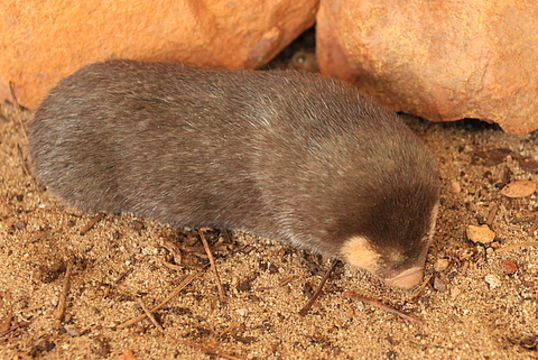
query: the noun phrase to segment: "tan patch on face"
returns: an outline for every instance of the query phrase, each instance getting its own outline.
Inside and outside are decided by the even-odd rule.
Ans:
[[[344,242],[341,251],[341,253],[345,261],[352,265],[368,271],[374,273],[378,270],[378,262],[380,255],[372,249],[366,238],[359,236],[355,236]]]

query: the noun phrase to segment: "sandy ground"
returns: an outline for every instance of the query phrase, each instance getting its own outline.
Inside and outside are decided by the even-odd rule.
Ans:
[[[102,218],[65,208],[37,185],[28,173],[27,144],[23,128],[32,115],[7,104],[0,108],[0,320],[0,359],[116,359],[123,354],[122,359],[199,359],[218,358],[186,345],[183,340],[243,359],[523,359],[538,358],[538,248],[526,243],[538,240],[538,208],[537,193],[517,200],[503,196],[500,190],[512,180],[538,181],[538,132],[524,137],[509,136],[495,127],[471,121],[448,124],[433,124],[410,118],[406,120],[438,158],[444,187],[435,242],[428,256],[427,274],[432,277],[420,295],[384,287],[378,280],[340,263],[324,287],[324,292],[306,316],[298,315],[329,266],[328,261],[295,248],[242,233],[206,232],[227,295],[222,302],[197,232],[174,229],[164,224],[127,215],[107,215]],[[126,328],[117,329],[119,324],[142,313],[140,302],[151,308],[170,294],[188,274],[197,277],[154,315],[163,332],[146,318]],[[343,291],[352,291],[388,304],[423,320],[423,324],[411,323],[373,306],[342,297]],[[476,244],[466,238],[467,226],[489,223],[497,236],[491,244]],[[71,270],[63,320],[57,320],[68,266]]]

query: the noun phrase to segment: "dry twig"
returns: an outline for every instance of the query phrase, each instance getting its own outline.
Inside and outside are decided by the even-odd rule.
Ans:
[[[148,312],[153,313],[157,311],[167,304],[168,302],[176,296],[189,284],[199,275],[195,274],[192,274],[185,277],[181,283],[162,301],[158,304],[153,307]],[[143,314],[136,317],[126,321],[115,327],[115,328],[120,329],[130,326],[145,318],[147,314]]]
[[[324,285],[330,276],[336,266],[336,265],[338,261],[337,260],[333,260],[331,265],[324,275],[320,283],[316,289],[313,295],[305,305],[299,312],[299,315],[304,316],[306,315],[322,292]]]
[[[490,226],[492,226],[494,220],[497,213],[499,209],[499,207],[498,203],[493,203],[492,207],[491,208],[488,213],[486,220],[486,224]]]
[[[157,321],[150,311],[145,306],[141,299],[137,297],[137,302],[140,306],[146,315],[150,320],[165,337],[168,337],[177,342],[195,349],[200,350],[208,354],[216,355],[227,359],[234,360],[243,360],[243,359],[220,351],[213,348],[193,343],[187,340],[182,339],[174,337],[170,335],[166,334],[164,329]]]
[[[244,360],[244,358],[228,354],[220,351],[216,349],[205,346],[199,344],[193,343],[187,340],[183,339],[177,338],[170,336],[170,338],[177,342],[195,349],[202,351],[207,354],[212,355],[220,356],[220,357],[231,360]]]
[[[218,288],[220,300],[222,301],[225,300],[225,293],[216,265],[215,260],[213,256],[209,247],[209,245],[204,235],[202,230],[199,230],[199,234],[210,262],[212,268],[215,276],[215,280]]]
[[[509,245],[503,247],[496,250],[496,252],[501,252],[516,249],[526,247],[538,247],[538,241],[525,241],[527,242],[523,242]]]
[[[358,294],[351,292],[347,291],[343,293],[344,297],[350,298],[369,304],[387,312],[398,316],[410,322],[415,323],[422,325],[424,323],[419,318],[403,312],[391,306],[383,304],[383,303],[377,300],[372,299],[364,297]]]
[[[60,296],[54,317],[55,317],[55,323],[57,327],[59,327],[65,315],[66,307],[67,297],[70,287],[70,279],[72,272],[72,262],[68,261],[66,265],[66,269],[65,271],[63,287],[61,296]]]
[[[529,231],[530,231],[531,236],[533,235],[536,230],[538,230],[538,216],[536,216],[536,217],[533,224],[530,229]]]
[[[140,306],[146,315],[153,324],[162,332],[164,332],[164,328],[157,322],[155,318],[150,311],[149,311],[140,298],[136,298],[137,302]]]
[[[244,359],[221,351],[214,348],[194,343],[184,339],[174,337],[174,336],[166,334],[164,329],[156,320],[152,313],[156,311],[163,306],[184,287],[194,279],[196,275],[188,275],[179,287],[173,291],[164,301],[150,309],[145,306],[141,299],[137,298],[137,302],[145,313],[140,318],[148,317],[149,319],[165,337],[179,343],[201,351],[207,354],[219,356],[226,359],[233,360],[244,360]],[[130,320],[131,324],[134,324],[133,320],[137,319],[139,317]],[[122,328],[125,323],[116,328]]]
[[[422,293],[433,276],[432,274],[428,274],[430,275],[426,276],[422,283],[416,290],[411,297],[411,301],[413,302],[418,300]]]
[[[21,163],[25,176],[31,176],[31,173],[28,166],[27,161],[25,157],[21,147],[20,144],[17,144],[17,151],[21,161]]]
[[[183,270],[183,267],[166,261],[167,260],[160,259],[160,261],[163,265],[169,269],[174,271],[178,271]]]
[[[84,235],[88,232],[99,222],[105,218],[105,214],[103,213],[99,213],[91,219],[90,220],[80,231],[80,235]]]
[[[295,280],[299,278],[299,276],[297,275],[292,275],[287,277],[286,277],[279,281],[277,285],[278,287],[282,287],[287,285]]]

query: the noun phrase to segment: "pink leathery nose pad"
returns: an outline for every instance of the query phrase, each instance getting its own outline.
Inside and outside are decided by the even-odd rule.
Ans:
[[[385,283],[390,286],[396,287],[404,289],[410,289],[418,285],[422,281],[424,274],[424,269],[421,267],[415,267],[404,270],[393,277],[385,279]]]

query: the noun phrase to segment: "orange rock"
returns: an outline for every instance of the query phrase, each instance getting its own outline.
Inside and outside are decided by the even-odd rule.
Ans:
[[[428,0],[398,1],[352,0],[344,1],[321,0],[317,18],[317,53],[319,66],[322,72],[355,83],[361,91],[370,95],[395,110],[402,111],[436,121],[448,121],[469,117],[497,123],[508,133],[523,134],[538,129],[538,100],[538,79],[536,35],[538,31],[538,2],[507,0],[481,0],[464,2],[453,0],[432,3]]]
[[[65,0],[24,1],[4,0],[0,4],[0,75],[0,102],[7,94],[2,89],[11,81],[15,86],[16,96],[22,105],[34,108],[47,91],[59,80],[86,64],[114,57],[173,62],[180,61],[203,66],[237,68],[254,68],[264,64],[314,22],[318,0],[251,0],[247,3],[230,0],[167,0],[158,2],[89,0],[85,1]]]
[[[467,237],[473,242],[476,243],[489,244],[494,240],[496,235],[495,232],[490,229],[488,225],[484,224],[479,226],[477,225],[469,225],[466,230]]]

